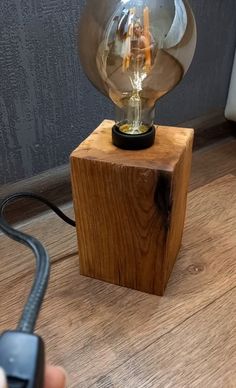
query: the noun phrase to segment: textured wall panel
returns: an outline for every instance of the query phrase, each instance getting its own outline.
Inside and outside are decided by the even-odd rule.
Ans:
[[[85,1],[71,0],[1,0],[0,7],[0,180],[2,184],[30,177],[53,167],[67,163],[69,154],[82,139],[104,118],[112,118],[113,106],[91,86],[80,69],[76,49],[76,34],[78,21]],[[183,121],[225,106],[233,59],[236,37],[236,0],[192,0],[191,3],[196,15],[198,27],[198,41],[197,52],[191,69],[182,84],[173,92],[158,104],[157,122],[172,124]]]

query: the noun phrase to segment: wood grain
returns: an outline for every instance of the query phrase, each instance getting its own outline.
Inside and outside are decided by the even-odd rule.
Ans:
[[[52,263],[59,261],[74,254],[77,254],[77,240],[74,228],[66,224],[51,212],[48,211],[30,221],[16,225],[16,226],[26,233],[34,236],[40,240],[45,246],[50,256]],[[30,250],[27,250],[24,246],[6,238],[0,232],[0,254],[1,260],[4,260],[4,264],[7,268],[1,274],[1,279],[4,283],[6,287],[10,287],[12,280],[18,277],[22,278],[22,274],[30,272],[34,267],[34,259]],[[74,212],[71,204],[61,207],[62,211],[72,218],[74,217]],[[9,254],[13,256],[15,260],[8,260]],[[24,285],[28,290],[28,284]]]
[[[204,308],[189,318],[180,325],[143,350],[142,352],[138,352],[125,363],[116,369],[110,374],[103,376],[90,386],[93,388],[101,388],[114,387],[118,388],[131,387],[140,387],[151,388],[155,387],[182,388],[197,388],[201,387],[220,388],[231,388],[236,387],[236,359],[235,354],[236,340],[236,327],[234,319],[225,319],[225,317],[232,317],[236,315],[236,286],[234,288],[215,301]],[[204,330],[199,329],[204,326]],[[223,358],[224,362],[220,362]]]
[[[71,158],[73,194],[77,227],[81,274],[115,284],[159,295],[163,295],[166,286],[181,245],[186,209],[186,201],[191,164],[192,154],[193,130],[189,129],[158,126],[155,144],[146,150],[136,151],[124,151],[114,146],[111,141],[111,130],[114,122],[106,120],[73,152]]]
[[[232,175],[228,175],[190,193],[189,198],[186,224],[182,250],[173,272],[164,299],[79,276],[77,253],[73,253],[75,249],[75,233],[50,214],[34,220],[23,228],[40,237],[48,245],[54,261],[52,268],[51,281],[38,325],[38,331],[44,338],[47,345],[47,355],[50,362],[60,364],[66,368],[70,377],[69,388],[106,387],[178,387],[235,387],[235,352],[236,342],[234,321],[235,309],[235,291],[231,292],[236,283],[236,243],[235,239],[236,221],[236,178]],[[32,277],[32,268],[30,256],[24,258],[25,248],[19,253],[17,244],[11,242],[5,237],[0,235],[0,249],[2,266],[0,288],[0,303],[1,309],[0,330],[12,328],[16,322]],[[25,264],[20,266],[21,260]]]
[[[71,154],[72,161],[76,158],[85,158],[89,160],[94,160],[98,159],[104,162],[111,162],[127,166],[149,168],[157,169],[165,171],[172,171],[178,162],[189,139],[192,138],[193,130],[189,128],[184,128],[164,126],[157,126],[156,140],[155,145],[145,150],[136,151],[122,150],[116,147],[112,144],[111,131],[114,121],[110,120],[104,120],[92,133],[89,137],[82,142]],[[174,149],[174,153],[170,151]]]

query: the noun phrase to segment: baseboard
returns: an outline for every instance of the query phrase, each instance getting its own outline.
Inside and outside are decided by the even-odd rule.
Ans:
[[[0,188],[0,199],[4,198],[9,195],[18,192],[33,192],[43,196],[58,206],[60,206],[71,201],[72,200],[71,187],[70,172],[69,165],[64,165],[57,168],[51,169],[41,174],[25,180],[19,181],[13,184],[5,185]],[[23,198],[9,205],[6,209],[5,216],[10,223],[16,223],[21,222],[38,215],[38,214],[48,210],[46,206],[35,200],[31,199],[24,200]]]
[[[70,176],[69,165],[65,165],[48,171],[44,173],[29,179],[11,184],[5,185],[0,188],[0,198],[4,198],[10,194],[21,191],[29,191],[37,193],[47,198],[59,206],[71,201],[72,200]],[[211,113],[177,125],[183,127],[190,127],[195,129],[194,150],[204,147],[228,137],[236,134],[236,123],[229,121],[225,119],[223,110],[221,111],[216,111]],[[33,200],[21,200],[9,206],[6,212],[7,219],[12,223],[17,223],[37,215],[46,210],[45,206]]]
[[[196,150],[203,147],[208,146],[216,142],[224,139],[230,136],[236,136],[236,123],[231,121],[227,120],[224,115],[224,109],[218,110],[185,122],[177,125],[177,126],[193,128],[195,129],[194,146],[194,150]]]

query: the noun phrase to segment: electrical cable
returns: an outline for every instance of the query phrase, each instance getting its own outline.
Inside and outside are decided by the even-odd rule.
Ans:
[[[70,225],[75,227],[76,225],[75,221],[66,216],[58,207],[43,197],[34,193],[24,192],[13,194],[2,200],[0,207],[0,230],[10,238],[28,247],[35,254],[36,262],[35,279],[27,301],[23,310],[23,312],[16,330],[27,333],[33,333],[37,319],[48,284],[50,273],[50,260],[47,251],[37,239],[29,235],[15,229],[7,223],[4,217],[4,211],[7,206],[14,201],[23,198],[29,198],[37,200],[45,204],[50,208],[62,219]]]

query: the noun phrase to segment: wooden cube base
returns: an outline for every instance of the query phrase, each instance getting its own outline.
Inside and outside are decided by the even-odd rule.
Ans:
[[[114,122],[106,120],[71,154],[72,185],[78,236],[80,267],[81,274],[115,284],[158,295],[163,295],[166,286],[181,245],[185,217],[187,193],[191,165],[193,134],[193,129],[167,127],[159,126],[157,130],[155,144],[149,149],[138,151],[126,151],[115,147],[112,143],[111,130]]]

